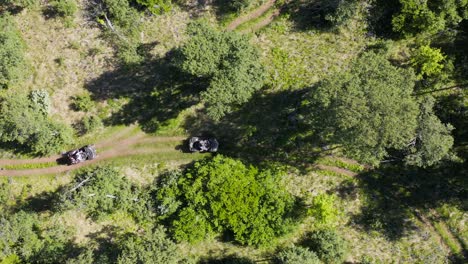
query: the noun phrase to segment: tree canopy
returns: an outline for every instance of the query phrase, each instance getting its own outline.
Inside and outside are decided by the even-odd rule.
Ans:
[[[349,71],[335,75],[321,82],[310,94],[308,99],[303,102],[306,109],[305,120],[313,125],[322,139],[342,146],[346,154],[361,161],[376,164],[388,155],[388,149],[406,151],[417,134],[419,139],[430,145],[433,139],[442,139],[439,146],[443,152],[431,157],[427,155],[419,156],[420,158],[425,157],[429,163],[433,164],[447,154],[452,144],[450,133],[450,128],[441,124],[437,117],[432,114],[420,114],[417,99],[412,95],[415,79],[415,75],[411,70],[398,68],[392,65],[385,58],[380,55],[371,52],[364,54],[353,63]],[[436,125],[432,130],[427,130],[427,122]],[[421,161],[413,163],[420,165],[426,164]],[[426,106],[421,111],[428,111]],[[422,138],[422,131],[427,134]]]
[[[207,90],[201,93],[202,100],[207,107],[208,114],[214,119],[218,119],[231,112],[239,105],[248,101],[256,90],[260,89],[263,85],[264,77],[264,69],[260,63],[260,58],[259,53],[256,48],[249,43],[249,39],[245,36],[232,32],[219,31],[203,22],[198,21],[188,25],[187,31],[190,38],[188,42],[180,49],[180,56],[178,56],[176,63],[183,71],[199,77],[208,79],[209,84]]]
[[[26,151],[31,152],[35,154],[42,155],[50,154],[61,150],[64,145],[72,142],[72,130],[67,126],[61,123],[52,120],[47,114],[48,110],[46,105],[48,100],[44,97],[40,98],[39,94],[34,92],[29,97],[21,94],[7,94],[0,99],[0,111],[2,114],[0,117],[0,141],[5,143],[12,142],[24,147]]]
[[[342,145],[346,154],[359,160],[375,164],[384,158],[387,154],[387,148],[403,149],[413,137],[417,124],[418,107],[416,102],[412,97],[415,78],[414,73],[410,70],[397,68],[384,58],[371,52],[364,54],[352,64],[349,71],[334,75],[320,83],[316,88],[312,90],[309,97],[304,103],[307,112],[305,119],[314,125],[325,140]]]
[[[237,160],[218,155],[213,158],[200,161],[180,175],[170,174],[171,179],[165,179],[157,190],[159,203],[165,208],[170,208],[168,201],[177,203],[176,207],[172,207],[172,212],[164,209],[165,217],[175,214],[175,219],[172,224],[175,237],[179,240],[197,241],[201,239],[212,230],[219,233],[228,231],[232,233],[235,240],[243,244],[253,245],[266,244],[274,237],[284,232],[286,226],[289,220],[288,215],[291,212],[294,200],[281,183],[280,178],[280,173],[273,170],[260,171],[254,167],[245,165]]]

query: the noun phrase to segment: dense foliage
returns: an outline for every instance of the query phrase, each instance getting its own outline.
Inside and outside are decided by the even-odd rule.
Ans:
[[[52,120],[47,114],[47,100],[44,94],[38,96],[38,92],[33,92],[29,97],[22,95],[8,94],[3,97],[0,102],[0,110],[2,114],[0,117],[0,141],[4,143],[14,143],[23,146],[26,150],[39,155],[43,155],[53,153],[62,150],[63,146],[72,142],[72,130],[67,126]],[[33,102],[29,98],[33,99]]]
[[[431,166],[438,163],[441,159],[448,159],[452,155],[450,152],[454,142],[451,132],[453,130],[453,126],[449,125],[444,125],[433,112],[434,98],[427,96],[423,100],[420,106],[420,111],[418,121],[417,136],[411,143],[411,153],[406,158],[406,163],[423,167]]]
[[[178,251],[176,244],[167,237],[163,228],[157,228],[152,231],[151,230],[146,232],[142,235],[129,234],[120,241],[118,245],[120,252],[117,261],[118,264],[150,263],[161,264],[165,263],[172,264],[181,263],[182,258]]]
[[[109,167],[99,167],[97,168],[77,175],[75,179],[64,191],[61,196],[61,200],[63,203],[62,207],[67,208],[77,208],[83,210],[90,216],[96,218],[102,217],[113,213],[117,211],[124,211],[131,215],[137,220],[144,221],[149,219],[152,214],[148,209],[148,199],[144,191],[131,184],[120,172],[113,168]]]
[[[177,60],[177,64],[184,71],[199,77],[208,79],[209,85],[206,91],[202,92],[202,101],[206,104],[208,114],[215,119],[219,119],[226,114],[231,112],[239,105],[246,102],[250,99],[254,92],[262,87],[264,78],[264,70],[259,61],[259,53],[255,47],[250,44],[247,37],[231,32],[223,32],[215,29],[203,22],[195,22],[188,25],[187,33],[190,37],[189,41],[180,49],[180,55]]]
[[[348,245],[346,241],[338,235],[335,231],[329,230],[319,230],[311,232],[307,236],[305,242],[309,248],[313,251],[317,253],[318,257],[325,263],[342,263],[344,260],[348,252]]]
[[[157,195],[160,206],[158,211],[166,217],[172,214],[176,216],[172,224],[175,237],[179,240],[198,241],[205,237],[212,230],[219,233],[224,232],[232,232],[235,240],[243,244],[255,245],[268,243],[273,238],[284,231],[288,223],[288,213],[292,211],[293,199],[285,190],[279,178],[281,174],[274,170],[267,170],[261,171],[251,166],[247,166],[236,160],[219,155],[211,159],[200,161],[183,173],[177,175],[171,174],[169,179],[164,179],[157,191]]]
[[[17,30],[16,25],[11,16],[7,14],[2,14],[0,17],[0,28],[3,28],[0,32],[0,88],[6,88],[16,83],[25,77],[26,62],[24,56],[24,44],[19,31]]]
[[[371,52],[364,54],[353,63],[349,71],[332,76],[319,84],[317,88],[312,91],[308,99],[304,103],[304,108],[308,110],[305,119],[316,128],[322,139],[341,145],[347,155],[368,163],[376,164],[387,156],[389,149],[405,151],[417,132],[419,111],[417,99],[412,96],[415,79],[413,72],[409,70],[397,68],[380,55]],[[448,134],[444,131],[433,129],[434,137],[439,137],[437,133]]]
[[[444,61],[445,57],[442,53],[440,49],[432,48],[428,45],[424,45],[415,50],[413,55],[411,61],[412,66],[417,69],[417,76],[419,79],[440,74],[444,66],[442,62]]]
[[[463,0],[462,1],[452,0],[445,1],[413,0],[400,0],[401,9],[393,16],[392,20],[393,30],[401,33],[405,35],[410,35],[420,33],[426,33],[433,34],[446,28],[454,26],[461,22],[464,19],[468,18],[468,2]]]
[[[322,263],[316,254],[306,248],[295,246],[292,247],[284,249],[278,253],[275,257],[275,263],[280,264],[318,264]]]
[[[0,216],[0,259],[20,259],[27,262],[36,254],[39,252],[42,246],[42,242],[38,231],[38,220],[36,216],[21,211],[10,216]]]
[[[137,3],[147,8],[151,13],[156,14],[161,14],[170,11],[172,6],[171,5],[171,1],[169,0],[136,0]]]

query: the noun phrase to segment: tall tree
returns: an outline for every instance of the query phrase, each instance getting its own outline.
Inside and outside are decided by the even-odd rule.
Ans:
[[[190,37],[189,41],[180,49],[180,55],[177,60],[176,63],[182,70],[196,76],[208,79],[209,83],[207,90],[201,93],[202,101],[206,104],[208,114],[215,119],[219,119],[227,113],[231,112],[239,105],[248,101],[254,92],[263,86],[264,76],[264,69],[260,63],[260,59],[258,50],[250,44],[248,38],[233,32],[225,32],[219,31],[203,22],[198,21],[190,24],[187,30]]]
[[[417,124],[418,107],[412,96],[415,78],[414,73],[410,70],[395,68],[389,61],[377,54],[371,52],[364,54],[352,64],[349,71],[337,74],[321,82],[315,90],[311,91],[309,98],[303,103],[306,107],[306,114],[305,119],[315,127],[323,139],[341,145],[347,155],[368,163],[376,164],[386,156],[388,148],[403,149],[413,137]]]

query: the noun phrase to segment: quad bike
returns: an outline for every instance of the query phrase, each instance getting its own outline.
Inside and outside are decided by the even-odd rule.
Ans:
[[[192,152],[217,152],[219,144],[217,140],[215,138],[209,137],[191,137],[189,141],[189,150]]]
[[[96,158],[97,156],[96,150],[94,146],[95,145],[87,145],[81,148],[69,151],[63,154],[63,157],[68,165],[71,165],[83,162],[87,160],[91,160]]]

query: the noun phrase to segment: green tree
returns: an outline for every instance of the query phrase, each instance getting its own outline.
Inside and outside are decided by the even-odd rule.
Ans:
[[[322,263],[318,257],[315,253],[305,248],[301,247],[292,246],[292,247],[284,249],[278,253],[275,257],[275,263],[280,264],[320,264]]]
[[[172,7],[171,2],[170,0],[136,0],[137,3],[147,8],[151,13],[156,14],[160,14],[165,13],[170,11]]]
[[[454,143],[454,140],[451,134],[453,128],[450,124],[444,125],[433,112],[434,98],[428,96],[423,99],[420,105],[420,112],[418,122],[417,136],[411,143],[410,154],[406,156],[406,163],[412,165],[423,167],[431,166],[438,163],[440,160],[450,158],[451,154],[450,151]]]
[[[325,225],[333,223],[337,218],[339,212],[338,211],[335,204],[336,200],[336,196],[334,195],[321,194],[314,197],[310,208],[308,213],[315,217],[318,222]]]
[[[2,114],[0,117],[0,141],[14,143],[24,147],[29,151],[39,155],[44,155],[60,151],[64,145],[72,142],[72,131],[68,126],[54,121],[44,114],[46,110],[43,104],[31,100],[27,96],[20,94],[15,94],[9,93],[0,98],[0,111]]]
[[[0,228],[1,232],[0,241],[0,259],[9,258],[15,258],[11,255],[16,255],[20,257],[23,262],[30,262],[31,258],[40,251],[42,244],[38,231],[39,222],[36,216],[21,211],[19,212],[7,217],[0,217]]]
[[[306,238],[305,243],[312,251],[316,252],[319,258],[325,263],[343,263],[344,260],[348,252],[348,245],[346,241],[338,235],[335,231],[329,230],[319,230],[308,233]]]
[[[263,85],[265,75],[264,69],[260,63],[260,59],[258,50],[250,44],[248,38],[233,32],[222,32],[215,29],[203,22],[199,21],[189,24],[187,31],[190,37],[189,41],[181,48],[176,63],[182,70],[193,75],[209,80],[209,85],[206,91],[202,92],[202,101],[206,104],[208,114],[215,119],[219,119],[228,113],[232,112],[237,106],[248,101],[256,90],[260,89]]]
[[[131,234],[122,239],[118,244],[120,251],[117,261],[118,264],[150,263],[159,264],[174,264],[181,263],[182,257],[175,243],[168,238],[167,237],[163,228],[157,228],[152,231],[147,231],[143,236]]]
[[[92,169],[77,175],[74,181],[64,189],[66,190],[61,194],[62,208],[80,208],[87,212],[91,217],[98,218],[105,215],[113,213],[119,210],[126,212],[133,216],[137,221],[145,221],[152,218],[153,214],[147,208],[149,198],[146,193],[130,183],[127,178],[122,175],[119,171],[109,166],[105,166]]]
[[[173,224],[173,232],[177,237],[190,240],[200,240],[202,234],[197,231],[189,230],[186,225],[195,225],[197,221],[203,224],[201,228],[208,232],[212,229],[217,232],[229,231],[233,233],[235,240],[243,244],[254,245],[267,243],[277,235],[283,233],[290,219],[288,215],[291,211],[294,200],[281,183],[280,179],[281,173],[273,170],[260,171],[252,166],[247,167],[240,161],[218,155],[216,157],[199,161],[177,178],[177,184],[166,184],[157,188],[157,192],[176,195],[169,200],[181,200]],[[163,208],[167,209],[167,199],[162,199]],[[164,190],[168,187],[172,190]],[[160,198],[156,204],[160,204]]]
[[[24,43],[13,19],[9,14],[2,14],[0,17],[0,28],[2,29],[0,32],[0,88],[6,88],[18,82],[25,77],[25,69],[27,66],[24,56]]]
[[[418,108],[417,103],[412,96],[415,78],[411,70],[401,69],[391,65],[389,61],[377,54],[370,52],[362,55],[351,66],[349,71],[333,75],[319,84],[315,89],[311,91],[308,99],[303,102],[304,114],[304,120],[313,126],[324,140],[341,145],[346,154],[361,161],[376,164],[386,156],[388,148],[397,149],[404,149],[414,136],[417,125]]]
[[[444,66],[442,63],[445,59],[447,57],[443,55],[440,49],[432,48],[428,45],[424,45],[416,49],[411,59],[411,64],[416,70],[418,79],[424,79],[422,78],[440,74]]]
[[[400,0],[400,10],[393,16],[392,23],[393,29],[395,32],[399,32],[405,35],[412,35],[420,33],[426,33],[433,34],[446,28],[455,26],[464,19],[468,18],[468,2],[464,0],[460,1],[456,0],[439,1],[419,0]]]
[[[60,17],[70,17],[74,16],[74,15],[78,9],[77,5],[76,0],[56,0],[51,2],[51,5]]]

